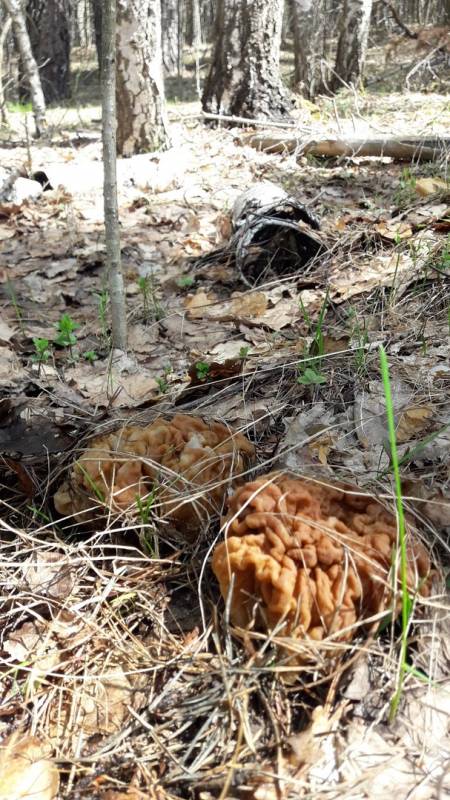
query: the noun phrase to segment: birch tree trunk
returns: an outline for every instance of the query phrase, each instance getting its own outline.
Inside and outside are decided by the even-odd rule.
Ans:
[[[102,125],[104,176],[104,205],[106,257],[111,309],[113,347],[126,351],[127,345],[127,327],[125,294],[121,261],[117,190],[116,159],[116,56],[115,52],[116,16],[116,0],[102,0],[102,18],[103,22],[102,35]]]
[[[287,91],[282,83],[279,68],[282,20],[284,0],[219,0],[215,26],[213,58],[203,94],[202,105],[205,111],[224,115],[245,117],[253,119],[282,119],[288,116],[291,105]]]
[[[117,7],[117,132],[117,152],[124,156],[166,148],[169,144],[162,67],[161,26],[161,13],[160,0],[118,0]]]
[[[295,66],[294,77],[295,89],[311,100],[326,88],[329,80],[329,71],[327,65],[327,50],[326,31],[329,30],[330,23],[327,13],[326,0],[292,0],[291,4],[293,33],[294,37],[294,62]]]
[[[36,131],[36,136],[39,137],[46,125],[46,105],[40,79],[38,67],[34,58],[28,33],[25,19],[20,0],[3,0],[5,7],[11,18],[13,29],[20,55],[23,71],[28,81],[30,88],[30,92]]]
[[[372,0],[345,0],[341,20],[335,67],[335,74],[332,81],[332,88],[336,89],[342,87],[342,83],[357,83],[362,77],[366,53],[372,6]]]
[[[8,116],[4,92],[3,79],[3,63],[5,42],[11,28],[12,21],[10,16],[8,16],[3,21],[2,28],[0,32],[0,122],[3,124],[8,124]]]

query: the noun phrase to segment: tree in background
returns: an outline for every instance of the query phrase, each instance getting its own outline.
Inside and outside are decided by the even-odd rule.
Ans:
[[[330,20],[327,11],[327,0],[291,0],[292,27],[294,39],[294,79],[295,89],[309,99],[313,99],[318,94],[324,91],[328,83],[328,76],[329,72],[326,60],[327,50],[326,34],[330,27]]]
[[[181,0],[161,0],[162,22],[162,50],[163,64],[166,74],[171,75],[176,73],[181,74],[182,68],[183,46],[183,37],[182,22],[183,24],[182,4]]]
[[[280,75],[280,46],[284,0],[218,0],[214,37],[212,61],[202,98],[202,106],[205,111],[223,115],[239,116],[254,119],[278,119],[288,116],[291,105]]]
[[[92,18],[94,31],[95,43],[99,68],[100,72],[102,67],[102,0],[91,0]]]
[[[46,102],[50,103],[65,99],[70,92],[70,0],[28,0],[26,5],[27,19],[27,25],[34,57],[39,67],[41,82]]]
[[[45,99],[41,84],[38,67],[33,54],[22,7],[20,0],[3,0],[4,7],[11,18],[12,23],[12,27],[20,56],[23,70],[29,84],[36,130],[36,135],[39,136],[46,124],[45,116],[46,112],[46,106]]]
[[[332,88],[336,90],[344,84],[357,83],[362,77],[367,47],[372,7],[372,0],[345,0],[340,21],[340,30],[337,48],[335,68],[335,73],[331,82]]]
[[[117,45],[116,52],[117,74],[117,149],[119,154],[124,156],[166,148],[169,143],[166,115],[162,63],[161,34],[161,13],[160,0],[117,0]]]

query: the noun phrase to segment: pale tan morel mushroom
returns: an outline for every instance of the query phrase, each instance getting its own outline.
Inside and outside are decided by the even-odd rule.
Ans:
[[[397,538],[396,519],[371,496],[322,485],[309,480],[271,474],[240,486],[230,499],[228,514],[224,521],[225,541],[216,546],[212,559],[212,568],[219,582],[222,595],[230,604],[231,621],[240,628],[270,631],[294,641],[309,643],[296,658],[299,663],[308,659],[308,652],[315,653],[313,642],[321,642],[320,653],[332,655],[342,650],[342,643],[350,641],[360,629],[362,620],[377,619],[382,611],[389,607],[392,599],[391,565]],[[408,541],[408,587],[411,592],[418,591],[426,594],[426,580],[430,566],[426,551],[420,543]]]
[[[220,514],[231,480],[242,473],[250,459],[254,456],[254,447],[244,435],[232,432],[226,425],[185,415],[179,414],[170,419],[159,418],[147,426],[126,426],[116,432],[93,439],[71,468],[68,478],[56,492],[54,501],[57,511],[64,516],[74,515],[78,521],[84,522],[97,518],[107,510],[114,514],[136,515],[139,511],[139,499],[144,503],[149,496],[154,497],[154,509],[158,517],[189,536],[198,531],[211,514]]]

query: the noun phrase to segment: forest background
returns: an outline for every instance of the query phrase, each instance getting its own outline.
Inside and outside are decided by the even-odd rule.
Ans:
[[[436,0],[209,0],[118,0],[116,40],[118,196],[127,347],[115,348],[104,224],[101,106],[102,33],[108,0],[0,0],[0,527],[1,633],[0,798],[198,799],[383,798],[393,794],[418,800],[445,796],[450,754],[448,660],[449,444],[450,225],[448,168],[450,3]],[[380,370],[380,345],[387,352],[403,504],[430,557],[436,581],[427,599],[415,598],[404,625],[392,614],[370,638],[360,631],[332,668],[319,662],[286,682],[275,643],[258,633],[251,640],[231,625],[210,565],[210,552],[221,532],[217,514],[202,526],[195,541],[166,537],[155,508],[139,506],[129,515],[108,517],[95,531],[85,529],[72,513],[62,520],[53,499],[91,436],[181,413],[219,420],[250,438],[256,449],[255,475],[278,467],[328,483],[347,481],[395,508],[392,450],[386,423],[386,393]],[[403,686],[399,711],[390,715],[400,674]]]

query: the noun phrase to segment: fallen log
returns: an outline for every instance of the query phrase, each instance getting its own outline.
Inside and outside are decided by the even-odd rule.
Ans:
[[[297,137],[260,133],[253,133],[240,137],[241,143],[269,153],[294,153],[299,157],[309,154],[319,157],[389,157],[399,161],[410,161],[418,162],[438,160],[450,151],[450,138],[434,139],[409,138],[401,139],[347,139],[305,140]]]

